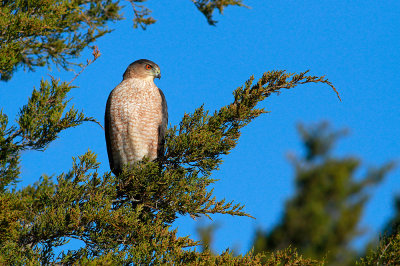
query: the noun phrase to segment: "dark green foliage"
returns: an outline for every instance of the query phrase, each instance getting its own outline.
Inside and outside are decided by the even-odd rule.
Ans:
[[[11,188],[19,179],[20,153],[25,150],[45,150],[61,131],[88,121],[96,121],[71,107],[67,108],[69,102],[67,93],[74,87],[69,83],[59,81],[53,78],[49,81],[42,80],[39,88],[34,90],[26,105],[20,110],[15,124],[10,124],[7,116],[0,112],[0,264],[22,265],[51,264],[105,264],[109,265],[132,264],[234,264],[316,264],[313,260],[303,258],[291,249],[271,254],[235,256],[228,251],[220,255],[198,252],[193,248],[200,244],[187,237],[177,237],[177,231],[170,228],[171,224],[179,215],[210,216],[215,213],[245,216],[251,216],[243,211],[243,205],[216,199],[207,187],[215,181],[211,177],[212,172],[218,169],[224,156],[237,145],[241,128],[266,111],[256,108],[257,104],[273,93],[307,83],[324,83],[335,89],[330,82],[322,77],[308,76],[307,72],[292,74],[281,71],[266,72],[256,84],[253,77],[241,87],[235,90],[233,102],[210,115],[202,106],[190,114],[186,114],[179,125],[169,129],[166,140],[166,151],[164,156],[155,162],[145,160],[131,167],[126,167],[121,175],[117,177],[107,173],[99,174],[96,155],[89,151],[75,159],[71,170],[52,177],[44,175],[33,185],[17,190]],[[110,31],[106,26],[107,22],[121,19],[119,1],[105,0],[47,0],[43,1],[1,1],[0,12],[0,70],[2,80],[8,80],[19,66],[23,66],[31,70],[51,63],[67,69],[84,48],[92,45],[96,39]],[[205,16],[210,24],[216,24],[211,15],[216,8],[221,12],[229,5],[241,6],[243,1],[192,1]],[[145,0],[130,0],[134,11],[134,26],[143,28],[155,22],[147,8],[141,4]],[[80,242],[82,246],[56,254],[56,248],[63,246],[72,239]],[[94,59],[100,55],[95,48]]]
[[[18,263],[39,262],[46,264],[55,260],[52,248],[65,244],[68,238],[74,238],[84,241],[86,247],[73,251],[66,252],[57,260],[61,262],[75,261],[85,257],[89,259],[111,253],[116,258],[120,256],[127,262],[134,256],[136,262],[147,263],[153,260],[157,260],[157,254],[153,257],[152,250],[157,249],[160,254],[174,252],[175,248],[193,243],[186,238],[175,238],[175,231],[169,231],[158,217],[146,222],[138,222],[139,216],[142,206],[133,209],[130,202],[120,205],[117,209],[113,205],[113,201],[116,197],[117,183],[116,178],[107,174],[100,178],[96,171],[98,164],[93,153],[89,152],[75,160],[72,170],[66,174],[62,174],[57,177],[57,183],[53,183],[49,178],[44,177],[34,185],[12,194],[3,194],[2,199],[7,202],[7,206],[2,206],[1,218],[14,212],[15,216],[7,217],[10,223],[7,227],[16,228],[6,236],[2,236],[3,261]],[[13,247],[12,254],[13,258],[8,257],[10,245]],[[133,242],[136,249],[130,252]]]
[[[171,223],[180,215],[188,215],[195,217],[202,215],[208,216],[215,213],[248,216],[243,210],[243,206],[222,200],[218,200],[212,195],[213,191],[207,191],[207,186],[215,181],[210,178],[211,173],[222,163],[222,155],[227,154],[236,144],[240,135],[240,129],[265,111],[256,107],[257,103],[283,88],[291,88],[299,84],[310,82],[330,83],[323,78],[307,76],[303,73],[297,75],[288,74],[283,71],[266,72],[257,83],[253,84],[253,77],[234,92],[234,101],[211,115],[201,107],[192,114],[186,114],[179,126],[169,129],[166,141],[166,155],[157,162],[144,161],[131,168],[126,168],[118,178],[105,173],[101,178],[96,171],[98,164],[93,153],[89,152],[75,160],[71,171],[58,176],[56,182],[45,176],[34,185],[15,192],[5,192],[1,195],[0,230],[8,233],[1,236],[2,261],[9,263],[52,263],[56,262],[71,263],[82,263],[86,261],[121,263],[152,263],[193,262],[231,262],[255,259],[253,256],[235,257],[227,253],[220,256],[202,255],[194,251],[184,249],[199,244],[186,237],[178,238],[175,230],[170,229]],[[54,139],[61,130],[91,119],[85,118],[73,110],[62,115],[67,103],[65,99],[70,86],[65,83],[59,84],[54,78],[51,83],[42,81],[40,90],[34,92],[27,105],[21,109],[18,121],[20,128],[14,128],[7,138],[16,139],[13,145],[19,149],[44,149],[48,143]],[[62,246],[71,238],[83,241],[83,248],[71,250],[57,257],[53,252],[55,247]]]
[[[196,228],[197,234],[199,235],[201,246],[201,252],[204,253],[206,252],[215,254],[214,253],[212,249],[212,245],[214,241],[214,236],[216,229],[220,226],[216,223],[211,223],[213,224],[205,225],[198,225]]]
[[[72,64],[71,59],[79,57],[82,50],[109,31],[106,26],[107,21],[121,20],[119,1],[105,0],[72,0],[68,1],[54,0],[45,0],[41,1],[31,0],[21,0],[17,1],[2,1],[0,8],[0,68],[1,80],[9,80],[20,65],[32,70],[38,66],[47,65],[51,62],[66,69]]]
[[[254,255],[252,251],[243,256],[243,255],[234,256],[231,251],[228,250],[219,255],[214,255],[207,251],[203,253],[194,260],[189,263],[191,265],[265,265],[269,266],[284,265],[323,265],[323,263],[315,260],[309,259],[304,258],[300,255],[294,250],[290,248],[284,250],[273,253],[258,254]]]
[[[10,136],[15,131],[15,127],[7,128],[8,122],[8,117],[0,111],[0,165],[0,191],[2,192],[11,184],[15,184],[16,180],[20,173],[19,158],[19,150],[17,146],[13,142]]]
[[[147,0],[128,0],[131,4],[134,13],[133,24],[134,28],[138,28],[139,26],[144,30],[145,30],[147,26],[155,23],[156,21],[153,17],[149,16],[151,15],[151,10],[150,10],[143,5],[137,4],[138,3],[144,2]]]
[[[361,233],[358,227],[362,212],[369,197],[367,188],[378,185],[389,170],[393,168],[393,163],[389,163],[376,169],[370,169],[363,179],[356,178],[355,174],[360,165],[360,160],[354,157],[338,159],[331,156],[332,145],[343,135],[343,131],[332,131],[326,122],[318,125],[307,128],[299,125],[299,131],[306,149],[305,158],[300,160],[293,158],[293,163],[296,170],[296,193],[293,198],[287,201],[286,206],[281,222],[268,233],[258,232],[254,243],[256,252],[278,250],[290,246],[296,247],[300,253],[307,257],[318,259],[326,258],[328,262],[343,265],[353,260],[355,255],[349,245],[352,239]]]
[[[378,243],[374,239],[369,243],[364,251],[365,255],[360,259],[359,264],[366,264],[368,261],[368,265],[372,264],[381,265],[395,265],[400,264],[400,197],[398,194],[394,199],[395,211],[393,216],[386,224],[382,232],[380,239]]]
[[[15,71],[21,66],[32,71],[37,67],[48,65],[52,63],[67,70],[75,64],[73,60],[79,57],[82,51],[87,47],[92,45],[98,38],[111,31],[107,26],[107,22],[114,22],[122,19],[122,6],[119,0],[70,0],[66,1],[58,0],[20,0],[16,1],[0,1],[0,80],[6,81],[10,79]],[[226,6],[243,6],[240,0],[211,0],[203,1],[191,0],[195,5],[206,17],[209,24],[213,25],[217,22],[211,18],[215,8],[221,13]],[[133,23],[135,28],[139,27],[143,29],[157,21],[151,15],[151,10],[140,4],[147,0],[127,0],[131,3],[134,14]]]
[[[228,105],[215,112],[211,115],[201,107],[195,110],[193,114],[184,116],[179,126],[176,126],[169,130],[166,139],[166,163],[167,167],[172,167],[178,164],[185,165],[189,171],[198,170],[204,175],[209,175],[212,170],[216,170],[222,161],[221,156],[228,154],[231,149],[235,147],[240,135],[240,129],[250,123],[253,119],[266,112],[264,109],[259,109],[255,108],[258,103],[273,93],[278,93],[282,89],[289,89],[301,84],[317,82],[328,84],[334,89],[330,82],[323,77],[307,76],[308,71],[297,74],[287,73],[284,71],[268,71],[255,85],[253,76],[246,82],[244,86],[237,88],[234,92],[234,101]]]
[[[50,82],[42,80],[38,90],[34,89],[26,105],[21,108],[17,120],[17,125],[8,126],[8,117],[4,113],[0,113],[0,143],[1,147],[0,156],[0,186],[0,190],[4,191],[8,185],[17,182],[19,174],[19,155],[21,151],[31,149],[44,151],[51,141],[55,140],[60,132],[68,128],[77,126],[86,121],[91,121],[96,122],[93,118],[85,117],[83,113],[76,110],[72,105],[67,112],[66,110],[69,100],[67,100],[67,93],[74,87],[65,82],[60,82],[52,78]]]
[[[398,232],[390,236],[386,236],[381,239],[377,248],[369,253],[368,255],[358,261],[356,265],[400,265],[400,232],[396,231]]]
[[[397,195],[394,200],[395,210],[395,215],[390,220],[385,227],[383,231],[383,234],[386,236],[393,236],[400,233],[400,195]]]
[[[32,95],[29,99],[27,104],[21,109],[17,121],[20,129],[16,131],[11,136],[19,139],[15,142],[21,150],[27,149],[44,150],[48,144],[56,138],[59,132],[70,127],[74,127],[86,121],[95,121],[94,119],[85,117],[83,113],[78,111],[72,106],[68,111],[64,113],[69,100],[66,99],[68,92],[74,87],[65,82],[60,83],[52,77],[51,82],[42,80],[40,86],[39,90],[34,89]]]
[[[113,260],[118,259],[128,262],[133,260],[138,263],[148,263],[152,261],[162,261],[160,254],[167,256],[171,253],[179,255],[183,246],[192,245],[192,241],[186,238],[176,238],[176,231],[169,230],[158,215],[145,221],[140,216],[143,206],[134,206],[128,201],[116,207],[114,203],[116,197],[118,182],[116,178],[108,174],[99,177],[95,170],[98,166],[94,153],[88,152],[75,161],[72,170],[68,173],[57,176],[57,184],[53,184],[49,180],[45,179],[36,184],[21,191],[22,197],[29,200],[25,203],[33,216],[28,213],[21,215],[19,222],[25,218],[24,224],[29,225],[18,238],[26,253],[27,246],[31,247],[31,252],[37,256],[41,262],[47,263],[54,260],[52,250],[55,246],[62,245],[67,238],[73,238],[81,240],[85,243],[85,247],[67,252],[61,256],[58,261],[65,262],[70,262],[86,258],[90,260],[108,254],[112,254]],[[44,246],[43,250],[34,250],[40,246]]]
[[[208,23],[211,25],[216,25],[217,21],[214,20],[212,16],[215,9],[218,9],[219,13],[222,14],[225,7],[230,6],[228,5],[237,6],[244,6],[243,1],[244,0],[195,0],[191,0],[195,5],[203,14],[206,18]]]

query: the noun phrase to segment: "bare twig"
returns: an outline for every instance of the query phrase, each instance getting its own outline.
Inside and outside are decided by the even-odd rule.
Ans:
[[[380,261],[388,248],[392,243],[391,239],[389,242],[389,243],[386,244],[384,249],[382,251],[377,262],[377,265],[380,265],[381,264]]]
[[[94,46],[93,49],[92,56],[93,54],[93,59],[91,60],[88,59],[86,63],[81,69],[79,73],[77,73],[74,77],[68,84],[70,84],[85,70],[87,66],[88,66],[97,60],[101,55],[101,54],[97,46]]]

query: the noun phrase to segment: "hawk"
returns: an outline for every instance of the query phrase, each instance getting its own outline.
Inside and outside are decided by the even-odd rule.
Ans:
[[[120,175],[123,165],[131,165],[145,157],[153,160],[162,155],[164,140],[168,120],[167,105],[165,97],[163,93],[154,83],[154,78],[161,78],[160,67],[155,63],[146,59],[140,59],[130,64],[124,73],[122,82],[110,92],[107,102],[105,116],[105,134],[108,156],[111,170],[116,175]]]

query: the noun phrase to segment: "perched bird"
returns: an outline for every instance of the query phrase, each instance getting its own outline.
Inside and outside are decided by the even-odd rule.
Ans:
[[[111,170],[115,175],[119,175],[124,165],[130,165],[146,157],[153,160],[160,156],[163,152],[164,139],[166,131],[168,119],[167,105],[165,97],[163,93],[154,83],[154,78],[161,78],[160,67],[155,63],[146,59],[140,59],[130,64],[123,75],[123,79],[121,83],[113,89],[108,98],[106,107],[105,118],[105,134],[108,156]]]

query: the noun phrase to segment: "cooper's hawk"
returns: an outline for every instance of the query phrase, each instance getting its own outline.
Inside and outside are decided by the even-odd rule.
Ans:
[[[118,175],[124,165],[130,165],[141,160],[146,156],[151,160],[157,159],[163,152],[163,145],[168,119],[167,106],[164,94],[154,83],[154,79],[161,77],[159,66],[150,60],[141,59],[130,64],[123,75],[123,80],[110,94],[107,101],[105,117],[105,134],[109,161],[111,170],[114,174]]]

